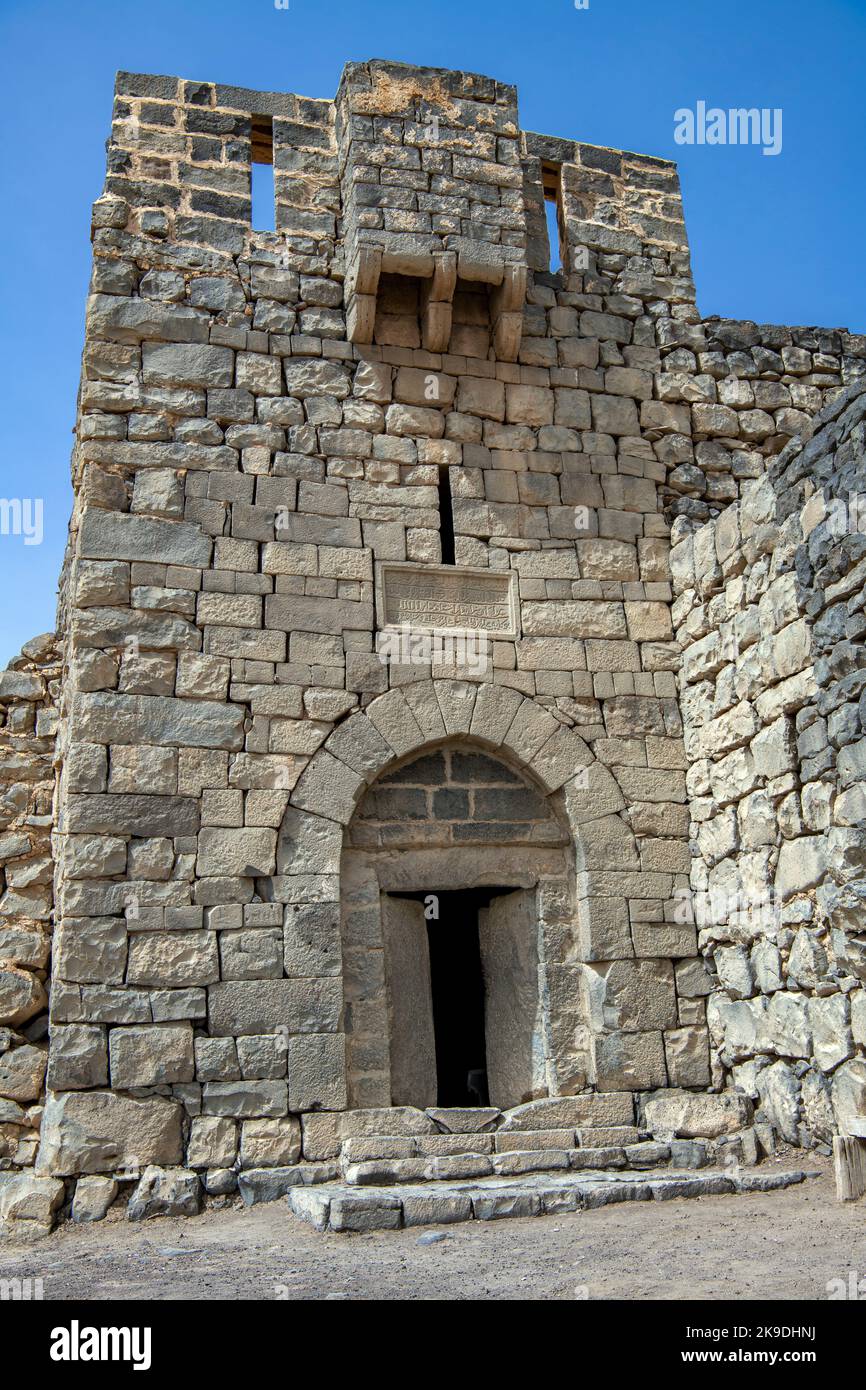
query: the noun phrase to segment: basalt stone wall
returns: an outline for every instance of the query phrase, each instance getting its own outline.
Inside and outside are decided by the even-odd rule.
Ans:
[[[348,842],[358,849],[420,848],[471,845],[488,846],[504,842],[527,845],[562,844],[563,835],[542,797],[505,766],[480,753],[445,746],[380,777],[360,803]]]
[[[759,1112],[790,1143],[826,1143],[833,1133],[866,1135],[866,938],[864,934],[864,718],[866,562],[862,496],[866,480],[866,390],[855,384],[842,392],[773,460],[765,476],[745,486],[738,503],[698,529],[677,521],[672,559],[675,590],[674,618],[683,650],[682,695],[693,845],[692,883],[701,949],[718,980],[707,1006],[718,1084],[732,1084],[754,1100]]]

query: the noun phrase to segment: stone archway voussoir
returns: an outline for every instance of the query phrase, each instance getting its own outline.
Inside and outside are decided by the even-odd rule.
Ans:
[[[294,806],[329,818],[346,826],[352,818],[360,792],[368,785],[365,777],[324,749],[320,749],[313,757],[301,776],[290,798],[290,803]]]
[[[594,761],[593,755],[584,740],[572,730],[564,726],[559,726],[544,743],[529,765],[529,769],[542,783],[548,792],[554,792],[575,776],[576,772]]]
[[[355,713],[336,727],[323,745],[326,750],[360,774],[370,783],[386,765],[394,759],[395,751],[366,713]]]
[[[556,719],[543,707],[530,698],[525,696],[502,742],[502,746],[512,753],[524,766],[529,766],[550,737],[562,727]]]
[[[447,734],[451,736],[469,733],[478,690],[478,686],[469,682],[457,680],[438,680],[433,683]]]
[[[394,757],[400,757],[421,747],[427,742],[401,690],[397,687],[374,699],[367,708],[366,714],[382,738],[392,748]]]
[[[400,687],[414,716],[426,739],[430,742],[446,738],[446,730],[436,693],[434,680],[426,679]]]
[[[482,739],[495,746],[502,746],[509,729],[525,697],[519,692],[510,687],[490,684],[485,684],[480,687],[475,703],[470,728],[471,735]]]

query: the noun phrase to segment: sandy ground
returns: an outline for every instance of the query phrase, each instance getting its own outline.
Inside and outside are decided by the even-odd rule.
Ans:
[[[351,1236],[321,1234],[294,1219],[283,1202],[242,1209],[211,1210],[195,1218],[128,1223],[120,1211],[94,1227],[65,1225],[36,1244],[0,1244],[0,1277],[42,1277],[45,1300],[321,1300],[422,1300],[787,1299],[826,1300],[828,1280],[866,1273],[866,1201],[843,1205],[836,1201],[830,1168],[819,1160],[823,1175],[781,1192],[619,1205],[560,1217],[514,1219],[439,1227],[446,1239],[419,1245],[422,1229]],[[778,1167],[803,1167],[787,1158]]]

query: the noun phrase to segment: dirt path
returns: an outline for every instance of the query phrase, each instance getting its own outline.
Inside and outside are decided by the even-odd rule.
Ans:
[[[284,1201],[243,1210],[210,1211],[196,1218],[154,1220],[135,1226],[119,1215],[91,1228],[67,1225],[35,1245],[0,1244],[0,1277],[42,1277],[45,1299],[250,1300],[292,1299],[481,1300],[752,1298],[825,1300],[828,1281],[854,1270],[866,1277],[866,1202],[838,1205],[828,1170],[822,1176],[787,1190],[767,1194],[625,1204],[559,1217],[478,1222],[439,1228],[447,1238],[434,1244],[419,1244],[420,1230],[354,1236],[322,1235],[292,1218]]]

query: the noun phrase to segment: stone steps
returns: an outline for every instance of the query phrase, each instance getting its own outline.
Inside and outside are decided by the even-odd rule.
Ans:
[[[475,1136],[489,1142],[483,1147],[462,1142],[472,1136],[447,1136],[455,1141],[454,1147],[432,1152],[422,1141],[417,1147],[405,1138],[394,1144],[384,1135],[379,1143],[367,1140],[359,1147],[351,1141],[344,1145],[340,1166],[344,1181],[353,1186],[447,1180],[559,1170],[644,1170],[673,1162],[677,1168],[699,1168],[707,1162],[705,1145],[692,1143],[668,1144],[646,1141],[624,1147],[592,1148],[575,1147],[573,1134],[567,1146],[526,1143],[537,1136],[526,1134]],[[366,1156],[368,1150],[378,1150],[376,1157]]]
[[[694,1169],[707,1165],[707,1145],[699,1141],[676,1140],[666,1143],[640,1138],[634,1127],[621,1126],[600,1130],[583,1131],[572,1128],[525,1130],[497,1129],[462,1133],[452,1132],[353,1136],[343,1140],[340,1152],[340,1171],[346,1183],[357,1186],[466,1178],[568,1169],[623,1169],[642,1170],[669,1163],[677,1168]],[[599,1135],[605,1143],[594,1142]]]
[[[436,1183],[543,1172],[587,1171],[626,1174],[671,1165],[679,1171],[703,1168],[707,1162],[706,1146],[699,1141],[641,1142],[623,1147],[593,1148],[527,1147],[539,1134],[524,1133],[496,1135],[461,1135],[381,1136],[364,1139],[360,1147],[346,1140],[340,1161],[316,1162],[302,1161],[294,1165],[240,1170],[237,1187],[246,1206],[276,1200],[298,1187],[316,1186],[340,1181],[353,1188],[399,1184]],[[446,1142],[442,1150],[429,1146],[440,1139]],[[520,1146],[513,1146],[511,1140],[522,1140]],[[376,1157],[358,1157],[368,1153],[380,1155]]]
[[[292,1165],[240,1170],[237,1187],[246,1206],[276,1200],[298,1186],[315,1186],[341,1179],[352,1187],[446,1181],[535,1172],[576,1170],[641,1171],[671,1162],[679,1169],[694,1169],[706,1166],[706,1146],[698,1141],[674,1141],[668,1145],[646,1140],[630,1146],[601,1148],[512,1147],[510,1140],[530,1141],[536,1136],[526,1133],[518,1135],[450,1136],[383,1136],[364,1141],[364,1148],[352,1148],[348,1140],[339,1161],[316,1162],[304,1161]],[[439,1139],[446,1141],[442,1150],[427,1146]],[[367,1151],[382,1155],[375,1158],[356,1156]],[[472,1140],[484,1140],[487,1147],[473,1146]],[[503,1147],[494,1147],[494,1137]]]
[[[596,1094],[531,1101],[506,1112],[492,1107],[450,1108],[387,1107],[315,1114],[304,1117],[304,1159],[288,1166],[242,1170],[238,1176],[238,1191],[247,1206],[273,1200],[298,1190],[338,1183],[354,1191],[395,1186],[418,1191],[421,1184],[433,1184],[436,1191],[448,1183],[518,1179],[532,1174],[582,1175],[588,1172],[624,1176],[668,1166],[677,1171],[695,1171],[720,1161],[714,1142],[697,1139],[654,1139],[649,1131],[635,1124],[633,1096],[624,1093]]]
[[[520,1149],[610,1149],[629,1150],[649,1141],[633,1126],[614,1126],[602,1128],[582,1129],[568,1128],[525,1130],[502,1129],[482,1132],[449,1131],[413,1134],[374,1134],[348,1137],[342,1140],[340,1152],[343,1161],[350,1163],[384,1159],[396,1160],[464,1153],[491,1154]],[[694,1147],[694,1141],[678,1141],[684,1158],[688,1146]]]
[[[519,1178],[502,1176],[400,1185],[384,1184],[364,1190],[348,1182],[326,1183],[313,1187],[293,1187],[287,1198],[292,1213],[318,1230],[339,1233],[364,1232],[527,1216],[550,1215],[587,1210],[624,1201],[659,1201],[729,1194],[772,1191],[796,1184],[819,1174],[798,1170],[778,1173],[742,1172],[736,1177],[719,1171],[692,1173],[669,1169],[641,1179],[633,1173],[586,1170],[582,1172],[531,1174]]]

